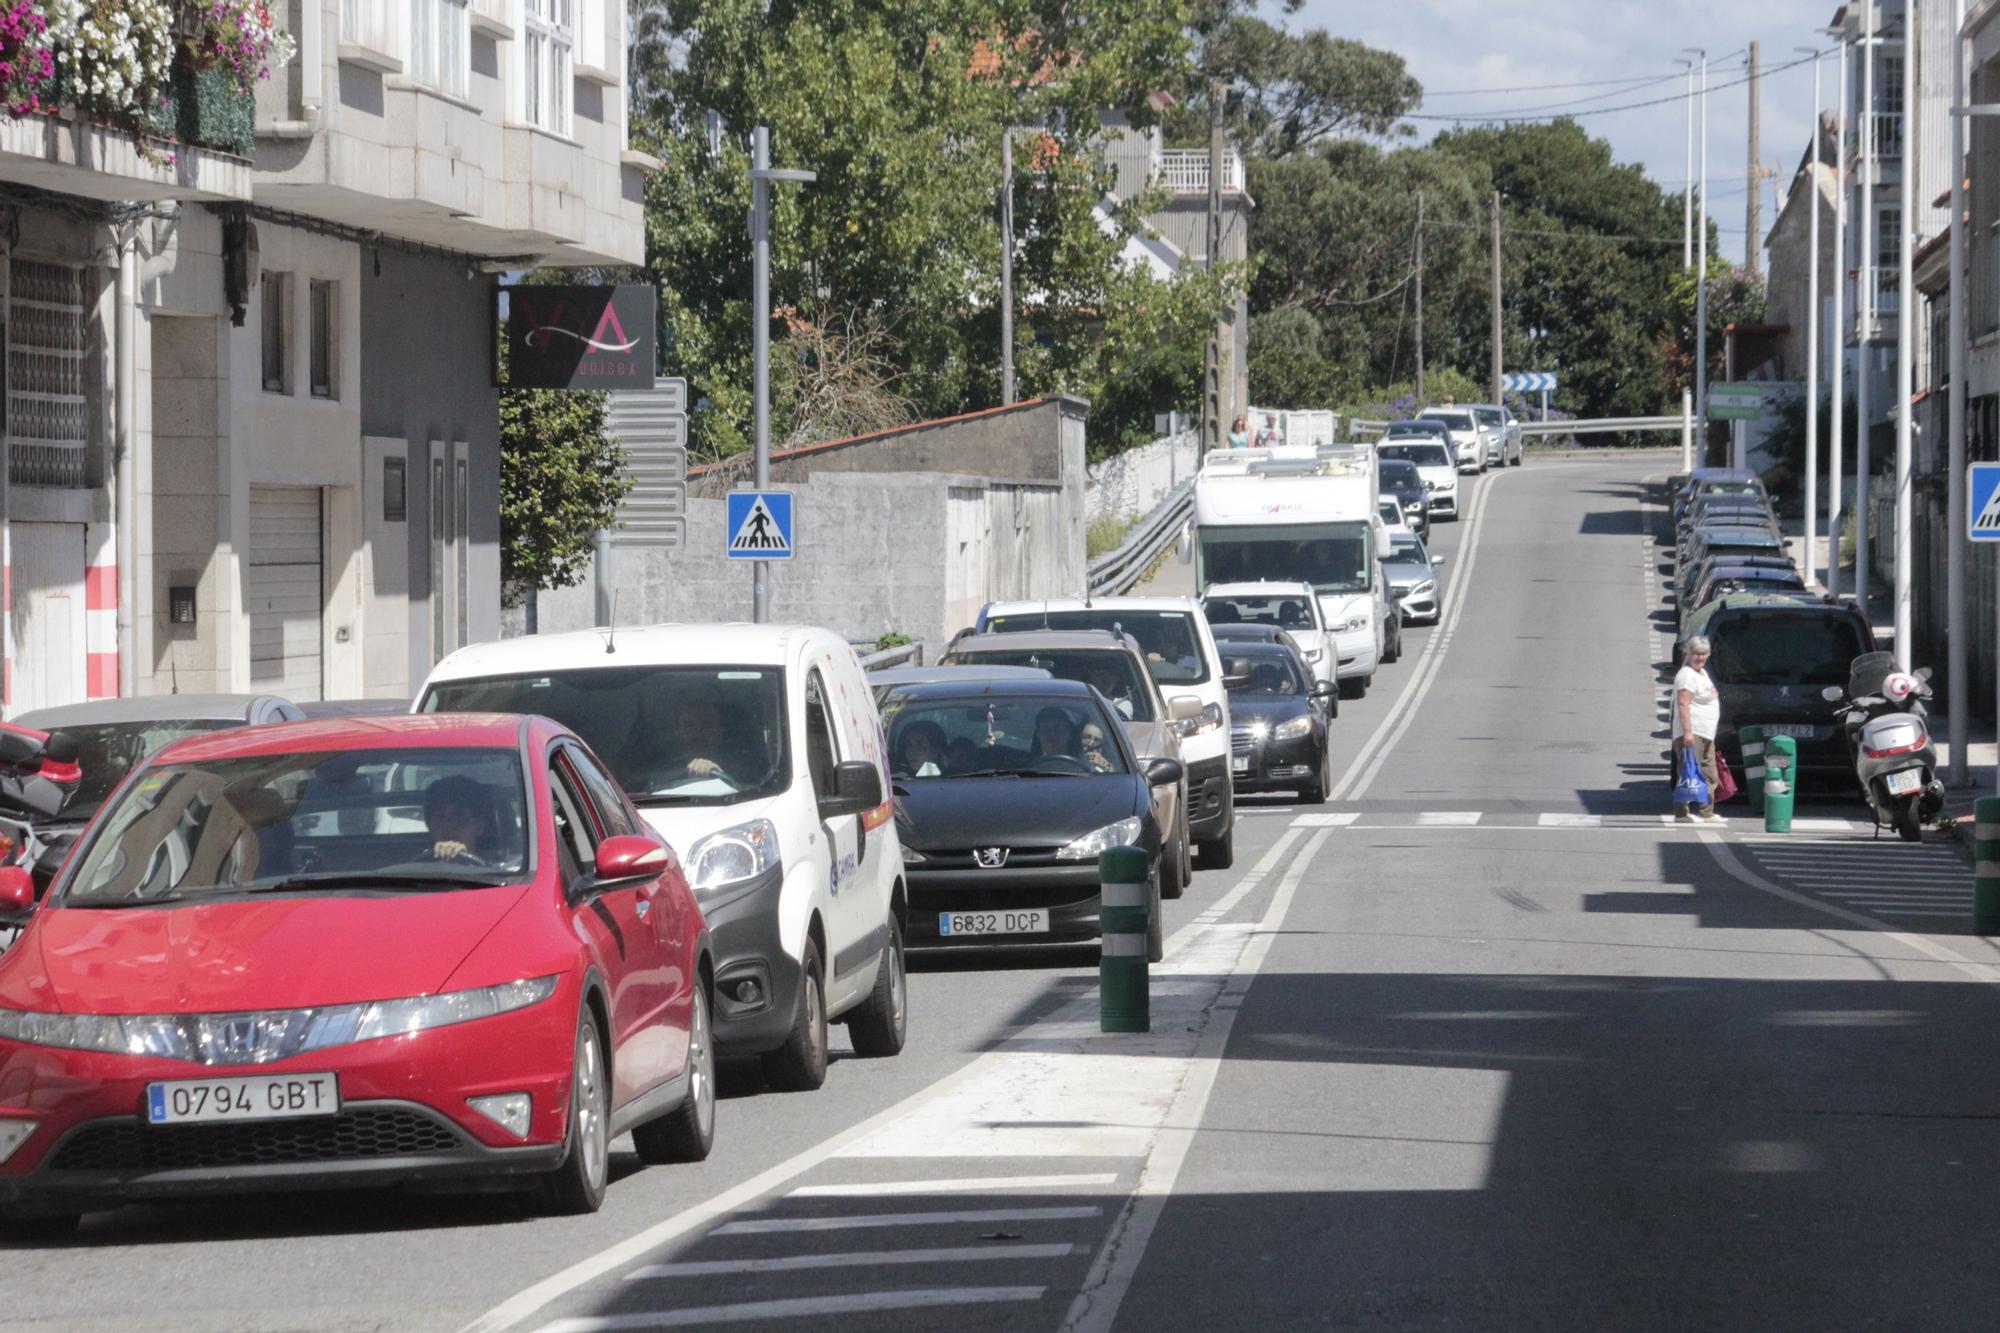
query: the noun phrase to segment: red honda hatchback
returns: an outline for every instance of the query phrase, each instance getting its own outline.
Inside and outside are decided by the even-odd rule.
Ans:
[[[15,1236],[63,1234],[84,1211],[184,1193],[488,1179],[537,1188],[553,1211],[592,1212],[605,1196],[610,1140],[629,1129],[646,1162],[705,1158],[715,1123],[706,925],[678,864],[575,735],[545,718],[477,714],[351,718],[227,731],[172,744],[133,772],[105,804],[38,908],[25,870],[0,867],[0,912],[29,913],[22,937],[0,957],[0,1219]]]

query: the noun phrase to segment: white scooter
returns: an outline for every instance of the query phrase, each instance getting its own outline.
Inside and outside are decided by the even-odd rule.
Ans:
[[[1848,690],[1831,685],[1824,693],[1829,700],[1848,699],[1841,712],[1855,772],[1870,806],[1876,828],[1891,827],[1906,841],[1920,841],[1922,826],[1935,820],[1943,807],[1946,793],[1936,774],[1936,751],[1925,721],[1923,701],[1932,697],[1929,667],[1907,674],[1896,669],[1894,653],[1879,652],[1860,655],[1851,665]]]

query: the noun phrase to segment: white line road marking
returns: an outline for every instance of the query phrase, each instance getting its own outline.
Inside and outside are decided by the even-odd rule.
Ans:
[[[1602,826],[1602,816],[1589,814],[1544,813],[1538,816],[1537,824],[1541,827],[1575,827],[1594,828]]]
[[[1117,1173],[1090,1173],[1086,1174],[1051,1174],[803,1186],[790,1191],[786,1197],[794,1199],[887,1197],[937,1193],[950,1194],[1017,1189],[1052,1189],[1113,1185],[1118,1180]]]
[[[809,1254],[778,1257],[676,1262],[641,1267],[627,1274],[626,1281],[644,1281],[676,1278],[800,1271],[855,1267],[1058,1259],[1080,1252],[1081,1246],[1065,1243],[1046,1244],[996,1244],[983,1246]]]
[[[650,1311],[633,1314],[560,1319],[543,1326],[541,1333],[623,1333],[628,1330],[689,1327],[790,1318],[802,1318],[960,1305],[1042,1300],[1046,1287],[1028,1287],[954,1288],[909,1290],[783,1299],[717,1306]]]
[[[1443,812],[1420,812],[1416,818],[1416,827],[1469,827],[1479,824],[1482,815],[1478,812],[1442,811]]]
[[[1346,827],[1353,825],[1361,816],[1359,812],[1306,814],[1295,817],[1290,827],[1295,828]]]
[[[1200,1036],[1188,1076],[1154,1144],[1135,1190],[1117,1217],[1063,1323],[1064,1333],[1109,1333],[1202,1122],[1239,1008],[1218,1007]],[[1234,968],[1228,988],[1229,992],[1248,992],[1261,969],[1309,865],[1334,830],[1317,831],[1292,864]]]
[[[809,1233],[911,1226],[982,1225],[1000,1223],[1081,1220],[1100,1216],[1102,1209],[1095,1206],[997,1209],[800,1218],[770,1218],[748,1219],[725,1224],[707,1233],[710,1237],[733,1235]]]

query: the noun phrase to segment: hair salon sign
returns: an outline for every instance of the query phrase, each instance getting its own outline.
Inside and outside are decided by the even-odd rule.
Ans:
[[[656,374],[656,293],[650,285],[605,286],[530,285],[498,288],[494,325],[507,343],[498,361],[496,382],[503,388],[600,389],[650,389]]]

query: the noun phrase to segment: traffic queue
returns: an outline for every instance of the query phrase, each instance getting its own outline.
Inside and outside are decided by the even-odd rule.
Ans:
[[[1200,869],[1233,864],[1238,797],[1325,801],[1333,788],[1338,708],[1400,656],[1403,619],[1439,618],[1434,564],[1364,445],[1239,451],[1204,468],[1186,540],[1201,596],[1092,598],[989,604],[933,665],[869,673],[841,635],[798,625],[669,625],[532,636],[469,646],[440,661],[404,713],[374,701],[303,706],[267,695],[111,700],[0,728],[0,1227],[10,1237],[63,1236],[88,1212],[193,1195],[378,1185],[518,1191],[554,1214],[596,1211],[609,1189],[611,1142],[627,1133],[643,1163],[700,1161],[716,1138],[718,1059],[756,1061],[768,1088],[808,1092],[825,1082],[833,1023],[861,1058],[895,1057],[909,1032],[908,948],[1096,950],[1101,852],[1138,846],[1149,859],[1149,955],[1162,957],[1166,909]],[[1267,503],[1282,488],[1301,507],[1274,520]]]

